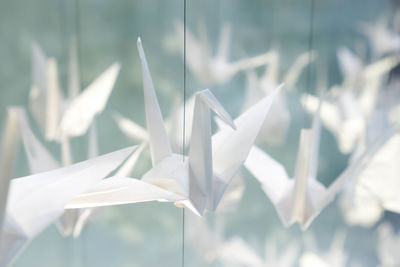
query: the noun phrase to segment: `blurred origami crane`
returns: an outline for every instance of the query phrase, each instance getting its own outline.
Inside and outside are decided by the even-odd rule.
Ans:
[[[301,256],[299,260],[299,267],[345,267],[349,256],[346,252],[345,246],[345,242],[347,237],[347,233],[343,230],[336,230],[330,243],[328,250],[324,251],[321,249],[319,249],[315,237],[312,233],[307,237],[306,244],[306,249]],[[349,266],[354,267],[359,266],[355,264],[352,264]]]
[[[233,176],[238,172],[246,157],[267,115],[272,102],[279,89],[275,90],[270,96],[266,97],[234,121],[230,117],[209,90],[204,90],[196,94],[189,156],[173,153],[169,142],[144,52],[139,37],[138,46],[142,67],[146,120],[151,156],[153,167],[143,176],[141,180],[115,176],[106,180],[88,192],[77,197],[68,204],[66,208],[96,207],[158,200],[173,202],[178,206],[186,207],[201,216],[205,209],[215,211]],[[211,127],[210,108],[224,121],[229,125],[211,137]]]
[[[375,57],[379,58],[384,55],[393,54],[397,53],[400,49],[400,36],[395,29],[390,28],[385,22],[381,20],[374,24],[366,23],[359,23],[358,30],[368,38],[373,52]]]
[[[265,248],[265,255],[263,258],[253,247],[240,237],[233,237],[220,246],[216,253],[217,253],[219,262],[221,262],[223,266],[238,266],[261,267],[275,266],[278,267],[288,267],[295,266],[296,258],[300,247],[297,244],[293,243],[287,246],[282,252],[278,252],[277,245],[266,239]]]
[[[270,59],[273,53],[267,53],[253,57],[239,60],[235,62],[228,62],[231,29],[229,24],[224,24],[221,31],[218,49],[215,55],[213,55],[209,46],[206,29],[204,23],[199,23],[199,30],[200,38],[196,38],[190,30],[186,30],[187,46],[188,53],[186,54],[188,66],[198,80],[206,84],[219,84],[227,82],[236,74],[241,71],[265,65]],[[184,38],[183,23],[176,23],[176,32],[182,41]]]
[[[266,65],[266,69],[263,75],[258,77],[256,72],[252,70],[247,71],[246,75],[247,81],[246,86],[245,101],[242,109],[245,110],[254,104],[263,97],[270,94],[278,85],[280,80],[284,83],[287,90],[293,90],[300,76],[303,69],[315,59],[316,55],[314,52],[307,52],[302,54],[296,59],[291,67],[287,71],[284,76],[285,77],[280,78],[279,71],[279,55],[277,51],[273,50],[269,61]],[[285,140],[291,119],[290,111],[287,106],[287,92],[281,92],[275,99],[268,116],[269,118],[264,123],[257,140],[263,143],[274,145],[280,145]]]
[[[346,187],[342,196],[342,207],[344,211],[346,221],[350,224],[356,224],[366,226],[371,226],[381,219],[385,210],[400,213],[400,197],[397,190],[400,186],[400,170],[398,162],[400,155],[400,133],[399,129],[395,127],[391,127],[382,134],[374,142],[370,143],[362,155],[355,158],[348,168],[354,168],[352,180]]]
[[[119,72],[120,67],[120,63],[115,63],[104,72],[81,93],[79,93],[79,80],[77,66],[77,60],[74,51],[74,46],[71,46],[71,63],[69,77],[70,82],[68,98],[64,98],[58,79],[57,61],[53,58],[47,59],[44,55],[39,46],[33,45],[33,84],[30,91],[30,108],[36,120],[41,127],[47,140],[52,141],[56,141],[62,144],[63,152],[63,165],[68,165],[72,163],[71,155],[69,152],[69,144],[68,139],[75,136],[80,136],[86,133],[95,116],[103,111],[110,95]]]
[[[343,47],[338,52],[338,56],[344,78],[342,86],[335,86],[328,92],[333,101],[325,101],[321,109],[321,121],[326,128],[334,134],[338,143],[340,152],[347,154],[352,152],[358,143],[365,135],[367,123],[375,108],[381,83],[384,76],[399,62],[398,58],[392,56],[384,58],[368,65],[364,66],[359,58],[348,49]],[[318,107],[318,97],[309,94],[303,96],[301,100],[306,110],[311,113],[315,113]]]
[[[335,196],[342,188],[348,176],[344,174],[338,178],[327,188],[317,180],[318,154],[320,138],[320,127],[319,110],[321,107],[321,101],[320,106],[314,117],[312,129],[301,129],[300,141],[295,170],[294,178],[290,180],[283,166],[254,145],[245,163],[245,167],[250,171],[261,184],[263,189],[274,205],[283,224],[289,226],[297,221],[301,226],[302,230],[306,230],[311,223],[320,212],[333,200]]]
[[[293,242],[280,252],[276,243],[268,238],[265,243],[265,257],[262,257],[257,250],[248,243],[240,236],[234,236],[226,239],[223,232],[224,228],[224,224],[220,216],[215,220],[213,228],[208,224],[206,219],[198,217],[189,213],[186,217],[187,221],[187,238],[194,250],[202,259],[208,263],[218,261],[221,266],[237,266],[260,267],[274,266],[279,267],[289,267],[294,265],[299,249],[298,244]]]
[[[64,205],[75,196],[85,192],[99,182],[120,165],[132,152],[135,148],[127,148],[66,167],[11,180],[9,187],[10,172],[4,164],[9,163],[13,156],[18,138],[20,128],[30,164],[34,156],[39,165],[43,162],[48,166],[50,155],[31,132],[27,128],[24,111],[20,108],[11,108],[8,112],[8,119],[3,137],[3,148],[0,162],[2,166],[0,179],[1,187],[0,221],[5,223],[0,230],[0,266],[7,266],[21,251],[24,247],[44,229],[59,218],[64,213]]]
[[[89,129],[89,150],[88,157],[91,158],[98,156],[98,145],[95,121],[95,116],[103,111],[113,88],[120,68],[120,63],[115,63],[103,73],[80,94],[78,57],[77,53],[76,42],[72,39],[70,44],[69,65],[69,93],[68,98],[64,98],[59,84],[56,59],[52,58],[48,59],[37,44],[33,44],[32,53],[33,69],[32,76],[33,80],[30,95],[30,109],[34,117],[43,131],[46,139],[50,141],[58,141],[61,145],[61,163],[55,160],[49,153],[43,153],[48,156],[40,158],[36,155],[32,155],[29,159],[29,166],[32,174],[50,170],[63,166],[67,166],[73,163],[72,153],[69,144],[69,138],[84,135]],[[93,210],[89,209],[84,210],[66,211],[57,224],[59,230],[65,236],[72,234],[78,236]],[[29,143],[27,135],[23,135],[25,146]],[[25,132],[30,131],[27,125]],[[43,146],[41,150],[46,150]]]

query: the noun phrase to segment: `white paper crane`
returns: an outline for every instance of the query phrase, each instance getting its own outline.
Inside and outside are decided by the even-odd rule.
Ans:
[[[337,230],[334,234],[333,238],[327,251],[323,251],[318,248],[315,238],[312,234],[310,237],[308,246],[305,252],[301,256],[299,260],[299,267],[345,267],[347,262],[348,256],[344,247],[347,236],[346,232],[342,230]]]
[[[178,154],[182,152],[183,127],[185,127],[185,148],[189,146],[192,131],[191,127],[195,101],[195,95],[186,100],[185,109],[187,123],[183,123],[183,115],[184,108],[183,104],[176,103],[167,119],[165,121],[165,126],[170,142],[172,152]],[[221,201],[219,207],[219,212],[228,212],[234,210],[243,195],[244,189],[244,180],[242,174],[239,172],[232,180]],[[142,147],[147,146],[149,142],[149,138],[146,129],[129,119],[115,112],[114,117],[119,128],[126,136],[134,142],[139,142],[143,144]],[[131,174],[129,172],[121,175],[125,176]],[[217,124],[221,121],[220,120],[216,120]],[[148,152],[144,155],[150,156]],[[213,118],[218,119],[218,116]],[[223,122],[221,125],[225,125]]]
[[[0,266],[5,266],[9,264],[27,244],[31,240],[49,225],[58,219],[64,213],[64,205],[75,196],[85,192],[90,188],[98,183],[121,164],[135,148],[127,148],[66,167],[11,180],[8,198],[6,191],[2,192],[1,198],[7,199],[5,222],[2,232],[0,250]],[[23,111],[17,108],[16,112],[28,157],[29,162],[35,157],[39,167],[42,163],[48,165],[48,158],[50,155],[42,146],[31,132],[26,131]]]
[[[270,60],[267,64],[266,69],[263,75],[258,78],[255,70],[249,70],[246,75],[247,81],[246,86],[245,101],[242,109],[245,110],[254,104],[263,97],[270,94],[279,84],[279,80],[282,80],[288,90],[292,90],[296,85],[298,79],[303,69],[315,59],[315,53],[311,52],[304,53],[297,58],[282,79],[279,76],[279,55],[275,50],[270,52],[271,54]],[[269,120],[266,120],[258,137],[257,140],[263,143],[274,145],[280,145],[285,140],[291,119],[290,112],[287,106],[287,96],[285,92],[281,92],[275,99],[268,116]]]
[[[261,184],[263,189],[274,205],[283,224],[287,227],[296,222],[300,224],[302,230],[306,230],[311,223],[315,218],[330,202],[334,200],[335,195],[342,189],[344,182],[347,178],[347,175],[340,176],[327,188],[317,180],[318,153],[319,149],[320,130],[319,111],[315,115],[312,129],[303,129],[301,130],[299,147],[294,178],[290,179],[282,165],[273,159],[267,154],[255,146],[252,149],[245,163],[245,167],[250,171]]]
[[[14,108],[18,115],[19,129],[27,156],[30,173],[35,174],[52,170],[59,168],[62,166],[40,142],[30,129],[25,111],[21,108]],[[81,210],[67,211],[62,215],[57,223],[57,226],[60,232],[64,237],[72,234],[76,237],[80,235],[80,233],[87,221],[92,210],[86,209],[88,210]],[[94,158],[97,155],[93,155]]]
[[[27,117],[24,109],[17,107],[13,108],[18,115],[19,130],[27,156],[30,173],[35,174],[52,170],[59,168],[62,166],[40,142],[30,129]],[[63,236],[73,235],[74,237],[78,237],[83,229],[92,217],[99,213],[99,209],[81,209],[77,210],[66,210],[56,223],[58,229]],[[97,146],[97,138],[95,129],[92,126],[90,130],[89,139],[88,159],[98,157]],[[121,167],[117,173],[125,173],[135,166],[137,159],[141,152],[142,148],[136,149],[136,150]]]
[[[325,101],[321,109],[321,121],[326,128],[334,134],[341,152],[347,154],[352,152],[360,140],[364,138],[368,121],[375,108],[383,76],[389,71],[398,63],[398,59],[394,57],[387,57],[369,65],[365,66],[360,70],[357,62],[350,63],[350,50],[343,48],[339,52],[339,58],[344,66],[342,72],[347,73],[344,77],[345,78],[342,86],[334,86],[329,92],[331,100]],[[303,105],[308,112],[315,113],[318,107],[319,101],[317,97],[310,95],[304,95],[301,100]]]
[[[351,183],[347,185],[342,198],[342,206],[345,213],[346,221],[350,224],[356,224],[366,226],[371,226],[377,222],[383,215],[384,210],[400,213],[400,197],[398,193],[398,188],[400,188],[400,168],[398,162],[400,155],[400,131],[392,128],[387,130],[376,140],[370,144],[364,153],[355,160],[358,166],[353,168],[354,163],[350,164],[350,167],[355,169]]]
[[[297,243],[293,243],[286,246],[282,251],[278,251],[277,244],[268,238],[265,243],[265,257],[261,256],[259,252],[242,238],[239,236],[234,236],[230,238],[224,238],[223,233],[224,224],[220,216],[216,217],[213,229],[205,219],[187,213],[186,218],[187,224],[187,239],[198,255],[207,263],[218,262],[223,266],[235,266],[258,267],[286,267],[293,266],[297,257],[299,249]]]
[[[196,38],[190,30],[186,29],[186,40],[187,45],[186,50],[187,64],[190,69],[198,80],[206,84],[219,84],[228,82],[236,74],[241,71],[258,67],[266,64],[271,56],[271,53],[266,53],[253,57],[243,59],[233,62],[229,62],[229,54],[231,29],[229,24],[224,24],[221,31],[218,49],[215,55],[211,52],[204,23],[199,23],[199,33],[200,37]],[[184,26],[180,23],[176,23],[176,32],[183,44],[184,34]]]
[[[142,65],[146,118],[151,156],[153,167],[140,180],[116,176],[106,180],[87,193],[77,197],[67,205],[67,208],[77,208],[114,205],[157,200],[174,202],[178,206],[184,206],[190,209],[195,213],[201,215],[205,209],[215,211],[232,178],[238,171],[246,158],[249,151],[267,114],[273,99],[278,90],[255,105],[233,122],[225,111],[209,90],[204,90],[196,94],[189,157],[172,153],[171,149],[145,56],[140,39],[138,39],[138,47]],[[237,130],[225,127],[211,138],[211,126],[210,109],[214,110],[231,128],[236,126]]]
[[[25,111],[21,108],[17,107],[13,108],[18,115],[19,131],[20,132],[27,156],[27,157],[31,174],[35,174],[56,169],[62,166],[40,142],[30,129]],[[58,229],[63,236],[67,236],[71,235],[75,238],[79,236],[86,225],[94,215],[99,214],[99,209],[80,209],[78,210],[66,210],[56,223]],[[128,159],[121,167],[118,173],[124,174],[134,168],[138,157],[143,149],[143,147],[139,147]],[[98,157],[97,148],[97,140],[96,131],[93,126],[90,128],[89,139],[88,159]]]
[[[69,93],[67,98],[64,98],[60,88],[58,78],[57,64],[54,58],[47,59],[37,44],[33,45],[32,56],[33,54],[33,85],[30,92],[30,107],[33,114],[39,124],[42,128],[47,140],[55,140],[61,143],[62,159],[62,165],[67,166],[73,163],[71,148],[69,146],[69,137],[78,136],[85,134],[90,126],[89,137],[89,158],[97,156],[97,134],[95,128],[95,116],[103,111],[114,86],[120,67],[120,63],[115,63],[102,74],[80,94],[78,57],[76,43],[73,39],[70,46],[69,85]],[[65,236],[72,234],[78,236],[93,210],[85,209],[87,210],[66,211],[57,224],[59,230]],[[41,159],[37,157],[31,157],[31,161],[30,168],[32,173],[35,173],[56,168],[62,166],[47,152],[48,156]],[[36,161],[41,161],[39,165]]]
[[[366,36],[369,40],[374,56],[378,58],[384,55],[398,53],[400,50],[400,35],[396,33],[393,29],[391,29],[386,25],[379,20],[376,24],[362,23],[359,24],[359,31]]]
[[[115,63],[111,66],[89,85],[84,91],[77,95],[79,91],[77,79],[77,72],[74,62],[77,61],[72,51],[71,58],[71,62],[69,97],[64,99],[58,80],[58,73],[56,60],[53,58],[47,59],[37,45],[33,45],[33,85],[30,92],[30,108],[36,120],[42,128],[47,140],[55,140],[61,143],[65,151],[64,157],[65,165],[69,165],[72,161],[68,152],[68,138],[76,136],[80,136],[86,133],[95,116],[103,111],[114,86],[120,67],[120,63]]]
[[[297,244],[289,244],[283,251],[279,253],[276,245],[268,240],[266,241],[265,250],[265,257],[260,256],[259,253],[241,238],[239,237],[234,237],[225,242],[217,251],[219,261],[222,262],[222,265],[227,267],[233,266],[266,267],[287,267],[294,266],[298,250]]]

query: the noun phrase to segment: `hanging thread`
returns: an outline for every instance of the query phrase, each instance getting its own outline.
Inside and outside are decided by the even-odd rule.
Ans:
[[[185,161],[185,137],[186,131],[185,133],[186,117],[186,29],[187,25],[186,16],[186,0],[183,0],[183,22],[184,26],[183,31],[184,31],[183,42],[183,50],[184,48],[183,55],[183,134],[182,151],[183,161]],[[181,262],[181,266],[184,267],[185,257],[185,208],[182,208],[182,241]]]
[[[308,50],[309,62],[311,63],[313,55],[312,56],[314,37],[314,22],[315,4],[315,0],[310,0],[310,14],[309,25],[308,46]],[[307,102],[308,98],[308,94],[310,94],[311,90],[310,91],[311,83],[311,70],[312,72],[311,65],[308,68],[306,75],[305,88],[306,93],[306,97],[305,102]],[[306,118],[303,123],[306,124]]]
[[[80,88],[84,88],[82,87],[81,62],[81,26],[80,11],[80,7],[79,0],[75,0],[75,26],[76,44],[77,56],[78,64],[79,86]]]
[[[77,64],[78,68],[77,72],[78,76],[78,81],[79,89],[82,89],[82,81],[81,62],[82,64],[81,57],[81,20],[80,13],[81,15],[80,4],[80,0],[75,0],[73,6],[74,4],[74,30],[72,34],[73,38],[77,39],[70,39],[70,42],[75,42],[71,45],[76,45]],[[88,256],[88,229],[88,225],[82,230],[80,240],[81,238],[81,262],[82,266],[87,266]],[[79,93],[81,92],[76,92]]]

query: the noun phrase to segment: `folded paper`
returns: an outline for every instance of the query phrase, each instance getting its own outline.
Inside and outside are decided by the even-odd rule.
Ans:
[[[170,144],[160,110],[140,38],[138,40],[138,45],[142,66],[146,116],[149,144],[153,166],[140,180],[115,176],[100,184],[92,191],[77,197],[68,204],[66,208],[75,208],[105,206],[154,200],[175,202],[176,206],[183,206],[188,208],[198,215],[202,215],[205,209],[215,211],[232,178],[237,174],[255,140],[260,128],[266,117],[273,100],[279,88],[251,108],[233,122],[230,117],[210,91],[206,90],[196,93],[189,156],[173,153]],[[211,137],[211,122],[210,113],[211,109],[228,125]],[[116,194],[120,189],[131,194]]]

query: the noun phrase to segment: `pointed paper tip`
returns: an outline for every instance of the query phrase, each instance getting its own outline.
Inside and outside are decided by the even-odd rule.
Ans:
[[[101,77],[105,75],[109,76],[107,77],[112,77],[114,83],[120,71],[121,67],[121,63],[117,61],[118,62],[115,62],[106,69],[99,77]]]
[[[274,91],[273,94],[277,94],[278,93],[285,87],[285,83],[281,83]]]
[[[147,60],[146,59],[144,51],[142,44],[141,37],[138,37],[137,41],[137,45],[139,53],[139,56],[143,64],[143,60]]]
[[[121,68],[121,63],[119,61],[117,61],[115,62],[111,65],[111,67],[116,73],[120,73],[119,72]]]
[[[203,99],[203,100],[207,102],[209,107],[210,108],[227,124],[233,129],[235,130],[237,129],[235,124],[233,120],[230,115],[219,102],[213,94],[209,89],[206,89],[195,94],[197,95],[201,95]]]

